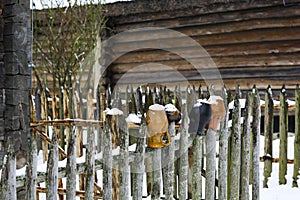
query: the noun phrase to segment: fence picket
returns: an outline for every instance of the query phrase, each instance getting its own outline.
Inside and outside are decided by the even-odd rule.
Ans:
[[[300,92],[299,85],[297,85],[295,91],[295,131],[294,150],[294,163],[293,182],[293,187],[298,187],[298,183],[297,182],[299,174],[300,164]]]
[[[187,199],[188,175],[188,120],[187,105],[183,105],[183,118],[181,126],[182,126],[180,132],[180,150],[179,150],[181,157],[180,155],[179,174],[179,186],[178,184],[179,190],[179,199],[181,200],[185,200]]]
[[[67,153],[67,159],[66,172],[67,176],[66,185],[66,199],[69,200],[74,200],[76,196],[76,184],[73,183],[76,183],[76,133],[74,129],[72,128],[70,128],[70,132],[69,137]]]
[[[103,142],[104,146],[103,153],[103,192],[104,190],[103,199],[106,200],[112,200],[112,152],[111,135],[111,131],[110,129],[108,119],[109,119],[107,116],[106,120],[107,120],[104,124],[104,133]]]
[[[279,149],[280,147],[279,156],[279,184],[286,184],[287,180],[286,180],[285,176],[287,173],[287,145],[288,125],[288,105],[286,97],[286,90],[284,85],[281,90],[280,97],[280,144]]]
[[[95,163],[94,158],[94,139],[95,141],[94,129],[92,126],[88,126],[87,129],[87,136],[86,155],[86,164],[85,183],[85,199],[88,200],[93,200],[94,198],[94,175],[95,171],[94,167]],[[93,105],[92,91],[90,90],[88,94],[87,103],[87,116],[89,120],[93,119],[94,114]]]
[[[249,198],[249,182],[250,162],[250,134],[251,112],[252,100],[252,96],[248,93],[247,95],[244,113],[243,114],[244,119],[242,135],[241,140],[241,180],[240,184],[241,190],[241,195],[240,193],[241,200],[248,200]]]
[[[268,179],[271,175],[272,171],[272,161],[273,153],[272,149],[273,133],[273,119],[274,121],[273,114],[273,103],[271,87],[270,86],[267,88],[267,92],[265,95],[265,122],[264,120],[265,128],[264,133],[265,137],[264,156],[265,160],[264,161],[264,178],[263,187],[268,187]]]
[[[234,100],[234,105],[232,117],[232,128],[230,140],[231,145],[230,160],[230,190],[230,194],[229,198],[232,199],[239,199],[240,181],[240,176],[241,154],[241,132],[240,127],[241,121],[241,108],[239,100],[240,96],[239,95],[239,87],[237,87],[236,96]]]
[[[228,124],[229,114],[227,96],[227,91],[225,85],[222,89],[222,93],[221,95],[224,101],[224,104],[226,112],[225,117],[223,121],[222,120],[220,125],[221,129],[220,131],[219,146],[219,168],[218,175],[219,183],[218,187],[219,191],[218,190],[219,199],[227,199],[227,194],[228,166],[228,136],[229,138],[228,131]]]
[[[253,114],[252,133],[253,149],[252,158],[252,162],[253,176],[252,181],[253,179],[252,194],[252,200],[259,200],[259,195],[260,191],[259,186],[260,188],[259,168],[260,144],[260,121],[261,116],[260,99],[256,86],[254,86],[253,89]]]
[[[130,174],[129,157],[129,153],[128,149],[129,145],[129,134],[128,130],[124,116],[121,116],[119,121],[120,123],[121,140],[120,145],[120,157],[119,161],[120,173],[120,198],[121,200],[125,200],[129,199],[130,185]]]
[[[26,168],[26,177],[27,175],[26,184],[26,199],[35,200],[36,200],[36,187],[37,167],[37,139],[35,134],[33,130],[31,128],[30,132],[31,136],[30,135],[30,140],[28,156],[28,164]],[[36,121],[36,111],[34,106],[33,97],[34,96],[30,95],[30,111],[31,111],[30,115],[32,120],[35,121]]]
[[[175,122],[171,122],[168,129],[169,132],[171,137],[171,142],[169,146],[162,149],[162,155],[163,153],[162,160],[165,164],[163,166],[164,173],[163,174],[164,176],[163,183],[165,191],[165,196],[166,200],[173,200],[174,184],[174,170],[175,150],[175,126]]]
[[[47,189],[46,194],[46,198],[49,199],[53,200],[57,200],[58,180],[58,159],[59,161],[58,148],[57,133],[54,128],[53,131],[54,129],[51,142],[49,145],[49,156],[47,164],[47,168],[46,187]]]

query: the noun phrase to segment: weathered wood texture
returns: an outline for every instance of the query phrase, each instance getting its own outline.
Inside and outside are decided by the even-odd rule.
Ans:
[[[265,97],[265,122],[264,120],[265,127],[264,134],[265,138],[264,145],[264,154],[265,158],[264,171],[264,176],[263,187],[268,187],[267,183],[268,179],[271,175],[272,171],[272,166],[273,148],[272,150],[273,144],[272,145],[273,137],[273,125],[274,121],[273,112],[273,106],[274,108],[272,97],[272,91],[270,85],[267,89]]]
[[[297,85],[295,92],[296,109],[295,110],[295,132],[294,151],[294,156],[295,156],[294,160],[294,164],[293,181],[293,187],[298,187],[298,183],[297,182],[299,174],[300,164],[300,92],[299,85]]]
[[[241,86],[249,89],[253,86],[248,84],[248,80],[258,82],[258,87],[262,85],[267,86],[265,82],[259,83],[263,78],[273,85],[283,85],[278,80],[284,81],[288,85],[296,83],[290,77],[300,78],[298,69],[299,61],[297,54],[300,46],[297,41],[299,37],[300,13],[296,5],[285,6],[281,1],[251,1],[251,3],[242,2],[208,1],[199,2],[191,1],[183,3],[179,0],[165,2],[163,7],[159,1],[147,2],[142,1],[110,4],[108,8],[108,14],[112,29],[112,35],[122,33],[110,48],[114,53],[126,52],[126,54],[117,58],[109,67],[112,83],[130,83],[139,81],[151,82],[151,72],[159,73],[160,77],[167,77],[162,81],[176,82],[185,81],[176,79],[170,71],[180,72],[188,80],[203,80],[200,74],[194,69],[192,65],[174,52],[186,53],[191,58],[202,64],[205,59],[205,55],[197,54],[194,47],[187,44],[183,38],[170,36],[161,30],[147,31],[145,27],[161,27],[171,29],[193,39],[206,50],[216,64],[223,79],[227,83],[235,82],[234,78],[243,78],[240,82]],[[124,73],[136,79],[120,79]],[[151,62],[152,63],[141,70],[134,70],[138,66],[142,66]],[[171,67],[168,71],[162,68],[159,63]],[[163,43],[168,43],[168,49],[163,51]],[[210,70],[208,65],[206,69],[200,69],[203,73]],[[134,49],[134,51],[128,53],[128,49]],[[131,29],[130,33],[123,32]],[[136,28],[140,30],[131,31]]]

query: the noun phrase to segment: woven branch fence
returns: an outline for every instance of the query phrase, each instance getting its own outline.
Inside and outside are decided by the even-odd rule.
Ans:
[[[73,200],[77,198],[84,199],[142,199],[150,195],[152,199],[251,199],[259,199],[260,178],[264,187],[268,187],[268,179],[271,175],[273,162],[279,162],[279,181],[281,185],[286,183],[287,164],[294,164],[293,187],[297,187],[300,164],[299,116],[299,86],[295,88],[294,104],[288,104],[285,86],[280,92],[279,104],[274,105],[271,87],[259,93],[254,86],[252,91],[244,91],[245,105],[241,104],[242,94],[238,86],[234,91],[227,91],[225,87],[220,91],[214,91],[212,86],[205,93],[200,85],[199,89],[190,86],[183,92],[177,86],[173,92],[165,87],[149,87],[133,89],[129,86],[122,94],[118,89],[101,91],[98,88],[96,98],[90,90],[85,96],[78,89],[61,91],[62,96],[51,94],[43,89],[36,90],[34,94],[30,94],[31,104],[31,135],[26,167],[26,171],[22,173],[16,170],[16,158],[10,138],[7,142],[7,154],[4,159],[1,177],[1,187],[0,198],[12,200],[17,199],[17,191],[23,190],[26,194],[26,199],[40,199],[41,193],[46,193],[46,199],[64,199]],[[125,118],[131,113],[144,115],[150,105],[156,103],[162,104],[173,103],[182,113],[182,119],[181,124],[169,123],[169,132],[172,138],[169,146],[157,149],[148,148],[146,144],[146,124],[143,116],[140,123],[134,123],[126,122]],[[198,136],[192,137],[188,132],[189,121],[188,114],[196,99],[207,98],[214,93],[223,97],[227,113],[225,119],[221,122],[218,134],[213,134],[208,131],[206,136]],[[287,160],[288,115],[295,115],[295,156],[293,160]],[[280,117],[280,157],[275,159],[272,155],[272,149],[274,118],[276,111]],[[124,112],[111,115],[104,111],[108,108],[117,108]],[[259,163],[264,161],[264,177],[259,176]],[[37,166],[42,151],[42,157],[45,167]],[[260,142],[264,143],[264,152],[260,152]],[[260,141],[261,134],[264,134],[265,141]],[[228,106],[232,100],[233,107]],[[261,131],[261,123],[265,125]],[[265,117],[262,121],[261,114]]]

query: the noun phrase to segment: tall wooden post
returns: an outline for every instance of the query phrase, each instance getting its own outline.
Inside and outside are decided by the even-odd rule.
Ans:
[[[283,86],[280,95],[280,143],[279,162],[279,184],[286,184],[287,180],[286,180],[285,176],[287,173],[287,145],[288,125],[288,105],[286,99],[286,91],[285,86]]]
[[[5,101],[4,121],[5,137],[5,141],[10,135],[14,140],[13,142],[15,150],[19,149],[20,143],[23,149],[28,149],[28,138],[30,137],[29,124],[29,98],[30,80],[31,72],[28,64],[31,60],[31,36],[32,38],[30,23],[30,0],[25,0],[21,1],[17,0],[13,0],[9,1],[4,1],[3,5],[3,23],[4,21],[3,34],[4,60],[4,79]],[[19,105],[22,106],[25,118],[23,120],[19,109],[18,110]],[[24,120],[25,124],[19,123]]]
[[[272,170],[272,157],[273,153],[272,149],[273,135],[273,103],[271,87],[269,86],[267,90],[267,92],[265,96],[265,122],[264,120],[265,128],[264,132],[265,138],[264,157],[265,158],[264,165],[264,178],[263,187],[268,187],[267,182],[268,182],[268,178],[271,176]]]
[[[296,107],[295,112],[295,131],[294,150],[294,164],[293,181],[293,187],[298,187],[298,183],[297,182],[299,174],[300,164],[300,92],[299,85],[297,85],[295,92],[295,103]]]

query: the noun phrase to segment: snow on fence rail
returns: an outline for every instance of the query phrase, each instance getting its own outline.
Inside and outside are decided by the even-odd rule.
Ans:
[[[26,167],[16,170],[16,158],[8,139],[7,154],[4,159],[2,170],[0,199],[8,199],[12,200],[17,198],[16,191],[22,188],[26,191],[26,199],[36,199],[40,193],[46,193],[47,199],[75,199],[75,197],[83,199],[141,199],[145,196],[151,195],[151,199],[159,199],[163,196],[167,199],[185,199],[189,198],[198,199],[233,199],[241,197],[243,199],[259,199],[259,162],[265,162],[263,186],[268,187],[268,180],[272,171],[272,162],[280,162],[279,180],[281,184],[285,184],[286,164],[294,163],[293,187],[298,187],[297,183],[300,165],[300,149],[299,130],[300,110],[299,87],[296,86],[294,104],[287,100],[285,88],[282,88],[280,96],[280,106],[274,104],[271,88],[267,88],[263,102],[255,87],[246,95],[245,104],[241,100],[241,93],[237,87],[232,107],[231,98],[227,96],[227,92],[225,88],[219,93],[224,99],[225,107],[228,112],[233,107],[231,120],[227,114],[220,126],[218,141],[213,135],[191,137],[188,132],[188,113],[197,98],[208,97],[212,90],[204,94],[200,88],[198,94],[194,88],[188,87],[183,98],[178,86],[173,93],[164,88],[154,88],[153,93],[149,87],[144,93],[138,88],[136,92],[131,89],[127,88],[125,94],[125,107],[122,103],[121,95],[116,88],[114,94],[110,94],[108,90],[103,93],[98,92],[96,103],[93,99],[91,90],[87,95],[86,102],[79,98],[79,91],[63,91],[63,101],[59,101],[55,94],[50,98],[43,89],[31,96],[31,130],[30,144]],[[146,113],[149,106],[154,103],[166,104],[171,102],[182,111],[183,117],[181,124],[170,123],[168,128],[171,138],[170,146],[156,149],[152,149],[146,146],[146,123],[143,116],[140,123],[131,123],[125,120],[125,116],[132,114]],[[288,109],[295,113],[295,160],[287,160],[287,122]],[[274,109],[280,109],[280,158],[272,158],[273,122]],[[264,116],[264,129],[265,141],[260,141],[261,127],[261,111]],[[38,150],[42,150],[45,164],[37,166]],[[104,112],[107,107],[114,107],[124,111],[110,114]],[[263,153],[259,152],[259,142],[265,142],[265,149]],[[249,188],[252,183],[252,195],[249,194]],[[210,180],[205,182],[205,188],[201,186],[204,180]],[[45,181],[45,187],[40,186]]]

